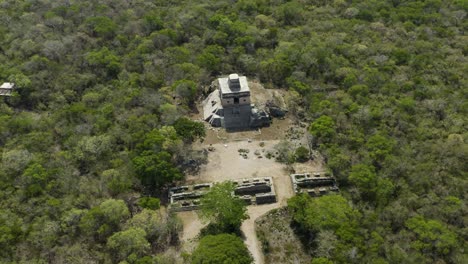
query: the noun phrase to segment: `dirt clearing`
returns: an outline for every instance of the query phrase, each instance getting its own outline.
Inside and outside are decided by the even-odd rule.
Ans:
[[[198,175],[188,175],[186,178],[187,182],[217,182],[237,179],[257,177],[278,177],[287,175],[283,165],[276,162],[273,158],[269,159],[266,156],[268,152],[273,150],[274,145],[280,141],[265,141],[260,147],[260,142],[244,140],[224,143],[212,144],[211,147],[215,150],[208,152],[208,163],[201,167]],[[240,149],[248,151],[246,159],[238,153]],[[254,154],[259,152],[259,155]]]

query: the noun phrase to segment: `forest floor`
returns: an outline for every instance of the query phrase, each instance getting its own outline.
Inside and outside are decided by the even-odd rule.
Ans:
[[[283,119],[274,119],[270,127],[263,128],[256,130],[236,132],[227,132],[221,128],[212,128],[207,124],[207,134],[204,141],[193,144],[193,150],[208,150],[207,163],[201,166],[198,172],[193,175],[186,175],[186,184],[213,182],[219,182],[238,179],[260,177],[272,177],[277,198],[277,202],[272,204],[248,206],[249,219],[243,222],[241,229],[245,237],[245,242],[254,259],[257,264],[265,263],[264,257],[261,246],[256,234],[256,220],[273,209],[284,207],[288,199],[294,195],[291,181],[289,176],[292,171],[299,173],[320,171],[324,170],[323,161],[319,158],[303,163],[298,163],[288,166],[275,160],[277,153],[275,146],[283,140],[286,140],[296,148],[303,144],[307,147],[306,128],[288,115]],[[182,235],[183,249],[189,253],[195,247],[198,234],[205,225],[198,219],[196,211],[177,213],[183,224],[184,230]],[[284,91],[266,89],[257,83],[249,83],[252,93],[252,101],[257,105],[264,105],[267,100],[274,100],[284,108]],[[239,154],[239,149],[248,150],[247,159]],[[192,119],[201,119],[198,114]],[[269,152],[273,157],[267,158]]]

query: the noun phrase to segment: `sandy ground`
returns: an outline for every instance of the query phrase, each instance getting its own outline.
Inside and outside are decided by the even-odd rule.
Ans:
[[[273,159],[268,159],[264,156],[268,150],[272,149],[274,145],[278,143],[278,140],[270,141],[264,141],[265,146],[261,147],[258,141],[249,142],[246,138],[245,140],[224,143],[212,144],[214,151],[209,152],[208,157],[208,163],[200,168],[199,174],[195,175],[188,175],[186,178],[187,181],[202,182],[216,182],[228,180],[257,177],[278,177],[287,174],[283,169],[284,166]],[[243,158],[238,151],[240,149],[249,149],[248,159]],[[253,152],[258,151],[262,154],[262,158],[257,157]]]
[[[177,212],[178,217],[182,220],[183,226],[183,233],[181,239],[183,243],[182,247],[184,251],[189,252],[193,251],[196,244],[197,237],[201,229],[207,225],[201,222],[198,216],[196,211],[187,211],[185,212]]]

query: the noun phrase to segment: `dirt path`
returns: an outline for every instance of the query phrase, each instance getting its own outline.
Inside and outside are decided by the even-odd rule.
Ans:
[[[288,176],[280,176],[273,179],[278,202],[273,204],[262,205],[256,206],[248,206],[248,213],[250,218],[244,221],[241,227],[241,229],[244,234],[245,238],[245,242],[254,259],[254,263],[259,264],[265,263],[262,248],[256,234],[255,227],[255,222],[258,218],[262,216],[268,212],[274,209],[286,206],[287,200],[294,195],[291,184],[292,184]]]
[[[280,207],[280,203],[273,203],[275,204],[270,204],[258,206],[248,206],[248,213],[250,218],[246,220],[242,223],[241,229],[244,234],[245,238],[245,243],[247,247],[251,253],[254,259],[254,263],[259,264],[264,264],[264,257],[260,243],[256,235],[255,228],[255,220],[270,211],[276,208]]]
[[[183,233],[181,239],[183,242],[182,247],[184,251],[189,252],[193,251],[196,244],[197,237],[201,229],[207,225],[203,223],[199,219],[196,211],[185,211],[187,212],[182,212],[176,213],[181,220],[183,225]]]

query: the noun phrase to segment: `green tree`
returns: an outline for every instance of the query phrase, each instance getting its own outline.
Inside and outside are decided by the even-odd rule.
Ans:
[[[391,180],[386,178],[379,178],[377,184],[376,191],[376,196],[375,201],[376,199],[376,205],[381,206],[386,206],[390,201],[391,200],[395,190],[395,186]]]
[[[165,136],[161,134],[160,130],[156,129],[154,129],[144,135],[144,137],[143,142],[139,143],[137,146],[137,150],[138,152],[142,152],[146,150],[148,151],[152,151],[156,153],[162,150],[163,148],[164,141],[166,140]],[[168,138],[172,138],[172,136],[168,135],[166,135]]]
[[[211,223],[217,225],[220,230],[238,230],[240,227],[243,220],[248,219],[247,211],[245,202],[234,195],[234,186],[231,182],[215,183],[210,190],[201,200],[201,204],[199,214],[202,219],[211,221]]]
[[[117,231],[122,223],[130,217],[130,213],[124,201],[120,200],[108,199],[99,205],[92,208],[81,218],[80,223],[80,227],[86,234],[94,235],[97,240],[102,240],[106,238],[111,234]]]
[[[46,185],[49,175],[45,168],[41,164],[33,163],[27,167],[24,172],[21,178],[24,186],[27,197],[32,197],[40,195],[45,189]]]
[[[120,71],[122,67],[119,56],[116,55],[113,51],[106,47],[101,48],[101,49],[89,52],[86,56],[86,59],[96,72],[102,72],[106,76],[110,78],[116,77]],[[105,69],[107,71],[102,71],[101,69]]]
[[[288,200],[288,207],[292,212],[294,221],[300,224],[303,229],[317,233],[322,230],[332,230],[341,239],[348,241],[353,241],[357,230],[357,221],[359,217],[359,213],[349,205],[347,200],[340,195],[327,195],[317,198],[312,198],[306,194],[298,195]]]
[[[19,73],[13,74],[8,77],[8,79],[12,82],[14,82],[16,86],[22,89],[26,89],[30,88],[32,83],[29,77],[24,74],[20,72]]]
[[[330,260],[324,257],[320,257],[318,258],[314,258],[311,263],[312,264],[332,264],[334,263]]]
[[[304,83],[291,77],[287,79],[287,81],[288,85],[298,93],[302,95],[304,95],[308,92],[310,88]]]
[[[157,12],[149,12],[143,17],[144,25],[144,26],[147,32],[150,33],[157,30],[161,30],[163,27],[163,22],[160,16]]]
[[[12,175],[16,175],[14,174],[19,173],[24,170],[31,161],[33,159],[33,155],[27,150],[23,149],[13,149],[11,150],[5,150],[3,153],[2,157],[3,169],[5,169],[8,174]]]
[[[114,36],[116,32],[117,28],[117,24],[108,17],[98,16],[96,17],[91,17],[86,20],[86,24],[92,29],[93,33],[99,36],[107,38],[110,38]]]
[[[285,25],[297,25],[303,22],[303,6],[298,2],[286,2],[274,10],[277,11],[273,14],[277,17],[279,21]]]
[[[50,220],[47,216],[41,216],[36,218],[30,223],[28,233],[26,240],[28,242],[31,251],[43,252],[45,251],[58,242],[60,233],[60,227],[58,222]]]
[[[197,91],[197,87],[196,83],[190,80],[177,80],[172,86],[172,88],[177,94],[186,104],[193,105],[195,98],[196,100]]]
[[[110,155],[111,149],[113,145],[112,138],[108,135],[101,135],[97,136],[85,136],[80,139],[76,145],[75,154],[76,158],[80,163],[81,168],[89,169],[93,165],[104,159]]]
[[[372,198],[371,196],[374,192],[377,185],[377,176],[375,172],[375,168],[372,165],[358,164],[352,167],[349,176],[349,181],[353,184],[357,186],[367,199]]]
[[[133,175],[131,175],[125,174],[125,170],[121,169],[112,169],[106,170],[102,172],[102,179],[106,186],[110,194],[114,196],[119,194],[124,193],[130,190],[133,184],[132,177],[133,179]]]
[[[160,201],[158,198],[150,197],[143,197],[138,200],[138,205],[142,207],[143,208],[154,210],[156,210],[160,208]]]
[[[210,235],[203,237],[192,255],[192,264],[216,264],[220,263],[245,264],[249,264],[254,261],[242,240],[237,236],[229,234],[220,234],[218,235]]]
[[[412,243],[413,248],[422,252],[430,252],[430,255],[434,256],[439,256],[448,255],[456,246],[458,242],[456,234],[451,231],[441,223],[436,220],[426,220],[421,216],[417,216],[407,220],[405,224],[407,228],[408,228],[416,235],[416,239]]]
[[[80,221],[83,216],[87,213],[87,210],[72,208],[62,214],[61,221],[61,228],[63,232],[67,234],[67,236],[74,237],[80,235]]]
[[[378,161],[382,161],[389,155],[390,155],[395,144],[394,140],[391,139],[378,133],[374,135],[369,138],[366,144],[367,149],[368,148],[370,156],[375,160]]]
[[[147,188],[147,192],[152,193],[158,192],[160,188],[166,184],[175,180],[180,180],[183,176],[179,170],[172,165],[172,155],[165,151],[163,151],[156,153],[152,151],[144,151],[132,160],[135,170],[143,185]]]
[[[118,232],[109,237],[107,241],[107,246],[113,254],[111,254],[115,257],[116,261],[121,261],[125,259],[132,254],[134,254],[138,257],[141,257],[148,252],[150,248],[150,244],[146,239],[146,233],[143,229],[139,228],[130,228],[130,229],[123,231]]]
[[[183,141],[181,136],[179,136],[176,130],[173,126],[163,126],[163,127],[159,129],[159,132],[162,137],[164,137],[164,140],[162,144],[162,149],[169,152],[174,154],[177,155],[181,153],[183,146]]]
[[[310,133],[314,136],[317,137],[318,140],[322,142],[330,142],[335,133],[335,123],[331,117],[324,115],[322,115],[314,121],[311,124],[309,128]]]
[[[0,250],[0,257],[5,258],[10,258],[14,252],[15,244],[22,239],[24,231],[22,230],[23,220],[11,211],[2,209],[0,212],[0,246],[3,250]]]
[[[309,160],[310,159],[310,155],[309,151],[306,147],[302,146],[301,146],[296,149],[295,154],[296,161],[303,162],[305,162]]]
[[[159,107],[159,110],[161,114],[161,120],[163,123],[164,124],[168,125],[172,125],[179,116],[180,116],[175,105],[167,103],[163,104]]]
[[[288,76],[292,73],[293,64],[291,63],[287,54],[279,54],[272,58],[261,61],[259,67],[260,76],[262,81],[270,83],[277,85],[283,85]]]
[[[395,61],[398,65],[402,65],[407,64],[410,58],[410,53],[405,49],[397,48],[392,51],[392,54],[391,54]]]
[[[367,96],[369,92],[369,88],[365,85],[353,85],[348,89],[348,93],[354,98],[363,97]]]
[[[288,164],[290,164],[294,163],[296,158],[296,154],[290,141],[282,140],[279,143],[274,146],[274,150],[276,151],[276,161],[281,162]]]
[[[192,142],[196,139],[199,138],[197,139],[203,140],[206,135],[204,123],[193,121],[187,118],[183,117],[182,117],[178,119],[177,119],[173,126],[176,130],[178,135],[187,142]]]
[[[159,238],[162,242],[171,234],[170,225],[165,221],[165,215],[161,211],[157,211],[149,209],[143,209],[142,211],[136,214],[130,219],[126,222],[125,226],[128,228],[139,228],[143,229],[146,233],[146,237],[150,243],[157,243]],[[163,246],[162,244],[157,246]]]
[[[211,45],[206,47],[203,51],[197,58],[197,63],[202,67],[203,67],[212,72],[215,73],[220,71],[221,60],[222,56],[224,53],[224,48],[220,46],[216,45]]]

